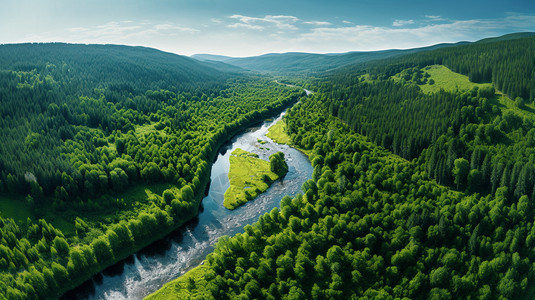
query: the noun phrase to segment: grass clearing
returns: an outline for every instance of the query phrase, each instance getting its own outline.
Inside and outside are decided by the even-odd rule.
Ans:
[[[502,93],[498,91],[493,99],[489,99],[492,104],[498,105],[502,111],[504,113],[509,110],[513,112],[517,115],[523,118],[527,118],[533,122],[535,122],[535,105],[532,103],[526,103],[524,108],[521,108],[516,105],[514,100],[511,99]]]
[[[56,228],[62,231],[64,235],[68,238],[75,236],[75,219],[78,217],[82,219],[97,231],[102,230],[101,225],[105,225],[119,222],[122,219],[128,219],[136,217],[140,211],[149,206],[155,201],[160,201],[162,198],[162,193],[167,189],[179,189],[169,183],[161,183],[159,184],[138,184],[129,188],[122,192],[102,195],[95,199],[85,201],[93,203],[93,205],[85,203],[83,209],[76,206],[72,208],[62,209],[56,208],[48,204],[41,205],[34,209],[31,205],[26,202],[22,196],[0,195],[0,214],[5,218],[13,218],[20,226],[26,226],[26,221],[28,217],[35,222],[42,217]]]
[[[271,171],[270,162],[260,159],[257,154],[251,153],[238,148],[230,155],[230,162],[229,175],[230,186],[224,194],[224,206],[228,209],[234,209],[259,195],[267,190],[272,182],[278,179],[278,175]]]
[[[308,158],[313,150],[302,149],[293,143],[290,137],[286,132],[286,124],[284,120],[279,120],[278,122],[270,127],[266,136],[275,142],[279,144],[285,144],[291,146],[305,154]]]
[[[433,65],[422,68],[421,71],[430,75],[426,84],[418,85],[423,92],[429,94],[437,92],[442,89],[450,92],[461,91],[467,91],[471,90],[475,87],[482,88],[486,88],[494,86],[490,83],[485,83],[481,84],[472,82],[466,76],[452,71],[448,68],[442,65]],[[511,99],[499,91],[496,91],[496,95],[489,100],[491,104],[496,105],[503,111],[501,112],[512,111],[517,115],[535,122],[535,105],[531,103],[525,105],[525,107],[521,108],[516,105],[514,100]],[[391,77],[396,81],[401,81],[401,72]],[[430,84],[428,83],[432,78],[435,84]]]
[[[275,142],[279,144],[293,145],[290,137],[286,132],[286,124],[283,120],[279,120],[278,122],[270,127],[269,126],[268,132],[266,136],[271,139]]]
[[[5,218],[11,218],[20,225],[21,224],[26,224],[27,218],[33,219],[34,217],[31,207],[31,205],[26,202],[22,196],[10,196],[2,195],[0,198],[0,214]]]
[[[48,223],[52,224],[56,228],[61,230],[65,235],[74,234],[74,221],[71,222],[61,214],[57,213],[53,213],[53,208],[37,209],[33,209],[31,205],[25,201],[24,197],[20,196],[12,196],[2,195],[0,198],[0,214],[5,218],[11,218],[20,226],[25,228],[28,217],[35,222],[39,219],[42,218],[46,219]]]
[[[435,83],[429,86],[429,82],[423,85],[419,85],[423,92],[428,93],[433,93],[443,89],[447,91],[467,91],[473,89],[474,87],[483,88],[493,87],[491,83],[486,83],[480,84],[469,81],[468,76],[463,75],[452,71],[443,65],[435,65],[431,66],[427,66],[421,70],[426,72],[430,75],[429,79],[433,79]],[[535,106],[531,103],[527,104],[522,108],[518,107],[514,101],[499,91],[496,91],[495,97],[489,99],[491,103],[498,106],[503,112],[510,111],[523,118],[526,118],[532,121],[535,121]]]
[[[359,77],[360,81],[363,82],[368,83],[372,83],[377,82],[377,79],[372,79],[371,75],[367,73],[368,74],[364,74]]]
[[[122,219],[129,219],[137,216],[138,212],[144,208],[149,206],[156,201],[160,201],[163,191],[175,187],[169,183],[149,184],[142,184],[140,183],[128,188],[124,192],[102,195],[91,202],[102,204],[104,205],[84,212],[82,217],[79,211],[70,210],[65,215],[74,221],[77,216],[87,221],[108,224],[118,222]]]
[[[452,71],[448,68],[442,65],[431,65],[433,66],[428,66],[422,69],[423,72],[427,72],[430,76],[426,84],[419,85],[423,92],[428,94],[437,92],[441,89],[452,92],[457,90],[460,91],[467,91],[472,89],[475,87],[483,88],[492,86],[492,83],[486,83],[480,84],[471,82],[468,78],[469,77]],[[430,78],[434,80],[434,84],[430,85],[429,82]]]
[[[145,300],[175,299],[209,299],[210,295],[205,288],[207,283],[206,279],[206,274],[210,267],[205,263],[192,269],[183,275],[172,281],[167,283],[160,289],[154,293],[146,297]],[[196,294],[191,294],[187,287],[195,286]]]
[[[158,130],[155,126],[159,123],[149,123],[151,124],[146,124],[138,126],[135,126],[135,133],[138,138],[145,136],[146,136],[152,133],[157,133],[155,134],[165,136],[167,135],[165,131],[163,130]]]

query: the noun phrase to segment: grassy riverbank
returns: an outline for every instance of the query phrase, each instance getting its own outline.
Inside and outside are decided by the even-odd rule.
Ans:
[[[286,132],[286,124],[283,120],[279,120],[279,121],[268,129],[268,133],[265,135],[277,143],[291,145],[292,143],[291,139]]]
[[[115,255],[115,259],[109,261],[100,265],[98,269],[89,270],[77,280],[72,280],[70,284],[66,285],[60,289],[58,296],[66,292],[75,288],[91,278],[92,276],[122,260],[146,247],[154,242],[163,238],[186,223],[190,220],[197,216],[199,207],[204,194],[205,189],[210,179],[211,165],[206,164],[206,169],[202,172],[204,175],[199,177],[200,179],[199,183],[194,186],[194,199],[191,205],[192,209],[183,215],[180,221],[175,223],[171,226],[166,228],[160,228],[156,231],[142,239],[135,239],[133,248],[123,249]],[[243,118],[248,121],[242,121],[240,125],[237,123],[227,127],[225,135],[219,135],[213,139],[214,146],[208,156],[206,161],[213,162],[217,155],[220,147],[241,131],[250,126],[267,117],[281,113],[285,108],[294,103],[297,99],[292,97],[283,100],[275,107],[270,110],[264,110],[260,112],[253,113]]]
[[[154,293],[144,298],[148,300],[173,299],[192,299],[190,298],[206,299],[210,298],[210,295],[206,289],[194,289],[199,292],[194,295],[190,293],[191,287],[201,287],[206,285],[206,273],[209,269],[209,265],[206,264],[195,267],[182,276],[172,281],[167,283],[160,289]]]
[[[301,148],[293,143],[290,136],[287,133],[287,126],[284,120],[279,120],[278,122],[270,127],[266,136],[275,142],[279,144],[285,144],[291,146],[296,149],[300,151],[309,157],[312,151]]]

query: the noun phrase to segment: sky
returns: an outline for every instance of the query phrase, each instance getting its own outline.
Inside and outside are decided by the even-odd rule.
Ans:
[[[0,43],[55,42],[98,44],[119,44],[149,47],[183,55],[204,53],[238,57],[287,52],[336,53],[352,51],[365,51],[391,49],[403,49],[462,41],[475,41],[483,38],[515,32],[535,31],[535,0],[461,0],[414,0],[322,0],[272,0],[268,1],[252,0],[0,0]]]

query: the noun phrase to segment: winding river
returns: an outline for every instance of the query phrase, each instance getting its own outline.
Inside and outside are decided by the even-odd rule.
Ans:
[[[243,231],[243,227],[256,221],[259,216],[279,206],[281,198],[286,195],[295,195],[301,192],[301,184],[312,177],[313,168],[305,155],[291,147],[277,144],[265,136],[269,127],[281,119],[285,111],[272,121],[266,121],[256,127],[249,128],[245,132],[234,137],[232,141],[223,146],[211,169],[211,183],[207,196],[203,199],[201,208],[197,217],[162,240],[155,243],[104,271],[64,297],[70,299],[140,299],[157,290],[164,284],[183,274],[190,269],[200,264],[211,251],[218,238],[224,235],[231,236]],[[290,170],[282,181],[276,181],[266,192],[255,199],[232,211],[223,207],[223,194],[229,186],[228,174],[230,153],[237,148],[256,153],[263,159],[268,160],[269,155],[278,151],[283,151]],[[258,143],[258,139],[266,141],[265,144]]]

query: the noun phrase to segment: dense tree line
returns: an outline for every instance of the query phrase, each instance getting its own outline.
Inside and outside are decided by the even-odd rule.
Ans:
[[[330,113],[342,119],[354,130],[369,137],[375,144],[380,145],[407,159],[417,158],[420,164],[425,164],[427,173],[439,182],[463,191],[494,194],[498,188],[506,186],[511,197],[517,199],[524,194],[533,199],[534,174],[533,167],[533,119],[526,115],[520,115],[511,110],[502,108],[492,87],[476,88],[469,91],[441,91],[429,94],[421,92],[418,86],[428,80],[421,69],[429,64],[455,62],[459,65],[478,63],[481,68],[507,65],[512,68],[500,71],[504,76],[519,69],[511,66],[527,65],[532,67],[529,51],[524,49],[534,49],[533,38],[473,44],[422,52],[401,57],[396,61],[386,61],[371,63],[369,81],[358,74],[338,73],[317,82],[315,87],[319,92],[320,100],[328,106]],[[455,174],[452,170],[464,160],[468,162],[468,171]],[[472,58],[475,54],[490,58],[488,62]],[[525,55],[517,55],[519,51],[529,53]],[[503,80],[514,80],[516,75]],[[499,63],[494,59],[502,59]]]
[[[202,286],[194,282],[186,287],[192,297],[208,294],[217,299],[349,299],[353,298],[470,299],[512,299],[524,297],[534,278],[534,205],[535,193],[534,120],[528,111],[522,115],[497,103],[494,88],[424,94],[416,86],[428,80],[418,71],[428,65],[443,64],[477,82],[488,81],[511,97],[533,99],[533,60],[534,38],[485,42],[430,51],[385,61],[370,63],[358,69],[345,68],[310,84],[316,93],[290,110],[286,118],[288,132],[296,145],[312,151],[310,159],[314,168],[313,177],[302,186],[303,194],[293,198],[285,197],[279,206],[234,237],[220,239],[214,252],[207,259],[209,267]],[[394,155],[383,147],[410,160]],[[391,79],[397,73],[402,80]]]
[[[479,98],[469,100],[467,95],[463,96],[444,92],[428,95],[421,92],[417,86],[400,84],[391,80],[372,83],[362,83],[357,80],[355,83],[347,83],[347,87],[340,84],[323,83],[322,88],[322,100],[328,103],[330,112],[344,120],[357,132],[368,136],[377,144],[391,149],[394,153],[410,159],[419,156],[420,152],[451,127],[455,130],[459,130],[460,125],[472,116],[462,114],[461,108],[474,102],[477,106]]]
[[[195,215],[209,177],[210,166],[219,146],[244,127],[260,121],[297,100],[302,91],[257,78],[229,75],[208,68],[188,59],[147,49],[115,46],[96,46],[46,44],[42,45],[8,45],[0,47],[0,185],[0,194],[8,198],[20,194],[34,207],[34,217],[21,224],[0,215],[0,299],[31,299],[54,298],[67,289],[86,280],[93,274],[169,232]],[[115,196],[137,184],[169,183],[161,194],[151,194],[141,203]],[[43,216],[45,210],[48,216],[61,215],[74,225],[74,232],[62,232]]]
[[[472,82],[492,82],[496,88],[514,99],[518,97],[531,102],[535,99],[535,66],[533,62],[535,58],[535,53],[529,49],[535,49],[535,36],[520,38],[502,39],[491,39],[469,44],[442,48],[430,51],[424,51],[383,60],[379,60],[342,67],[329,75],[341,79],[348,77],[354,72],[379,74],[379,78],[396,74],[405,69],[417,66],[421,68],[430,65],[444,65],[454,71],[468,76]]]
[[[207,260],[210,267],[205,276],[207,283],[200,286],[193,282],[187,288],[193,298],[201,290],[216,299],[249,299],[253,298],[274,299],[347,299],[357,297],[375,298],[450,299],[480,298],[485,299],[508,299],[521,297],[531,283],[535,258],[533,247],[534,230],[532,219],[534,210],[527,196],[514,201],[507,197],[508,187],[500,187],[494,196],[461,193],[440,185],[428,177],[424,166],[415,161],[409,162],[372,143],[329,114],[327,108],[317,99],[306,99],[288,112],[286,121],[293,140],[300,146],[313,150],[310,159],[314,167],[313,178],[303,184],[303,194],[294,198],[286,197],[281,201],[281,206],[264,215],[254,224],[245,226],[243,233],[230,238],[221,238]]]
[[[270,161],[270,168],[272,172],[276,174],[280,177],[284,177],[288,171],[288,166],[285,160],[283,152],[276,152],[269,157]]]

